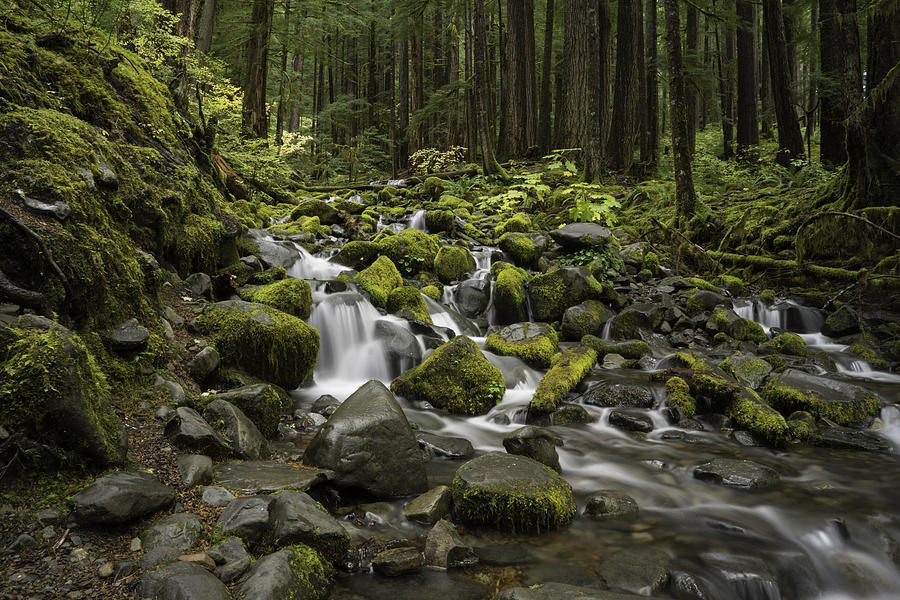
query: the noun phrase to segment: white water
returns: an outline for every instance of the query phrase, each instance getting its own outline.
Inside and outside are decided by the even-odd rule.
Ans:
[[[419,210],[414,213],[409,219],[406,224],[407,228],[416,229],[422,231],[426,231],[426,227],[425,218],[426,210]]]

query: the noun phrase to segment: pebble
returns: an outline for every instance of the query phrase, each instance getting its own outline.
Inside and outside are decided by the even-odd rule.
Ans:
[[[45,540],[49,540],[56,537],[56,531],[54,527],[50,525],[48,525],[41,530],[41,537]]]
[[[88,558],[88,552],[85,548],[79,547],[72,550],[70,554],[70,562],[80,562]]]
[[[141,541],[139,537],[131,538],[130,545],[130,552],[137,552],[142,549],[142,545]]]
[[[98,569],[97,575],[101,578],[106,578],[112,576],[114,572],[114,564],[111,562],[104,562]]]
[[[54,524],[60,522],[60,514],[57,510],[53,509],[43,509],[38,511],[36,515],[38,521],[42,523]]]

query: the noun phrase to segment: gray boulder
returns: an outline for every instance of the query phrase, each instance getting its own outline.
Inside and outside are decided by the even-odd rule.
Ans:
[[[427,432],[417,431],[415,437],[420,447],[435,456],[450,458],[474,458],[475,452],[471,442],[464,438],[439,435]]]
[[[185,280],[188,285],[195,296],[211,298],[211,288],[212,284],[210,276],[208,274],[199,272],[188,275]]]
[[[181,454],[176,459],[176,464],[184,487],[188,488],[209,483],[212,479],[213,467],[211,458],[204,455],[199,455]]]
[[[274,498],[270,496],[251,496],[237,498],[229,503],[218,519],[221,534],[231,534],[236,535],[249,544],[253,544],[262,540],[269,530],[270,515],[269,511]]]
[[[188,370],[196,381],[202,382],[207,379],[215,370],[219,364],[220,358],[217,350],[211,346],[207,346],[194,356],[187,366]]]
[[[571,341],[580,341],[584,335],[600,335],[607,321],[615,317],[615,313],[598,300],[588,300],[580,304],[567,308],[563,314],[561,331],[563,339]]]
[[[746,460],[717,458],[697,466],[694,470],[694,477],[698,479],[729,487],[744,489],[759,489],[771,487],[780,481],[780,475],[774,470],[761,464]]]
[[[237,587],[237,594],[239,598],[274,600],[323,600],[328,597],[332,583],[330,572],[313,550],[301,545],[282,550],[262,557],[253,564],[245,579]]]
[[[623,409],[620,408],[612,410],[609,414],[609,424],[614,427],[628,431],[647,433],[651,432],[654,427],[651,417],[647,413],[634,409]]]
[[[231,537],[221,543],[207,549],[207,555],[217,564],[214,573],[224,584],[233,581],[245,573],[250,566],[252,558],[239,538]]]
[[[202,493],[201,498],[204,503],[212,506],[223,507],[228,505],[236,496],[224,488],[217,486],[204,486]]]
[[[582,587],[561,583],[546,583],[528,587],[509,588],[494,596],[491,600],[635,600],[636,596],[622,594],[589,587]]]
[[[470,545],[463,541],[453,525],[442,518],[429,531],[426,539],[425,554],[425,560],[428,565],[443,568],[455,568],[471,566],[478,562],[478,558]]]
[[[138,587],[138,598],[152,598],[158,600],[231,600],[231,595],[227,587],[210,571],[196,564],[187,562],[177,561],[154,571],[144,576],[141,580]]]
[[[304,468],[289,464],[272,461],[238,461],[217,465],[214,469],[214,476],[217,483],[226,488],[245,494],[267,494],[286,489],[298,491],[305,491],[333,478],[333,472],[322,469]]]
[[[135,319],[129,319],[121,324],[113,330],[110,336],[111,345],[114,350],[122,352],[137,352],[145,349],[149,340],[149,331]]]
[[[276,435],[279,422],[282,415],[290,411],[293,402],[284,390],[274,385],[263,383],[256,383],[225,391],[216,394],[216,398],[229,402],[242,411],[257,427],[264,436],[271,439]]]
[[[404,514],[407,519],[423,524],[430,525],[436,522],[442,518],[449,512],[452,499],[449,487],[442,485],[433,488],[409,502],[404,508]]]
[[[207,422],[215,423],[230,446],[233,454],[239,458],[249,460],[256,460],[268,458],[270,454],[268,443],[255,425],[242,411],[232,404],[224,400],[217,398],[208,404],[204,412],[204,417]]]
[[[594,494],[589,498],[585,508],[585,515],[595,519],[624,518],[636,516],[639,511],[636,501],[631,497],[621,492],[613,490],[603,490]]]
[[[141,545],[144,552],[140,560],[141,567],[146,570],[174,559],[190,550],[200,538],[203,528],[203,523],[195,515],[187,513],[176,513],[153,524],[140,535]]]
[[[550,232],[550,237],[556,242],[565,248],[570,250],[587,249],[585,248],[597,249],[601,249],[605,247],[612,235],[610,230],[606,227],[593,223],[572,223]]]
[[[484,313],[487,308],[490,301],[490,284],[489,280],[476,279],[469,279],[460,283],[457,288],[455,296],[456,305],[461,313],[467,317],[472,318],[476,317]]]
[[[283,491],[273,496],[273,501],[269,508],[270,531],[272,538],[282,545],[303,543],[313,548],[333,563],[339,562],[344,556],[350,542],[350,536],[339,522],[321,509],[311,497],[302,492]]]
[[[52,217],[61,220],[65,220],[71,213],[71,206],[62,201],[46,202],[27,196],[22,190],[18,189],[15,192],[17,199],[27,208],[37,213]]]
[[[561,471],[556,447],[563,444],[562,438],[549,430],[528,425],[520,428],[507,435],[503,440],[503,445],[508,453],[529,457],[559,472]]]
[[[138,472],[134,473],[116,472],[100,478],[73,496],[72,500],[76,520],[83,525],[104,525],[126,523],[169,506],[174,502],[175,494],[174,489],[161,483],[156,477],[148,473]]]
[[[414,547],[402,547],[386,550],[376,555],[372,561],[372,566],[375,572],[387,576],[398,576],[418,570],[423,566],[424,562],[421,551]]]
[[[422,357],[422,351],[418,339],[405,327],[397,323],[383,319],[376,321],[375,334],[376,338],[382,341],[384,351],[391,361],[394,372],[402,372],[420,364]],[[317,412],[313,406],[313,411]]]
[[[391,392],[380,382],[373,380],[363,385],[339,406],[307,447],[303,460],[305,464],[334,470],[336,483],[346,487],[358,487],[378,496],[395,497],[421,492],[427,489],[427,479],[425,471],[425,459],[405,415]]]
[[[650,547],[646,548],[636,547],[616,551],[604,557],[600,563],[599,572],[610,588],[618,589],[645,596],[652,594],[661,590],[668,581],[670,560],[668,554],[660,549]]]
[[[228,444],[195,410],[187,407],[179,407],[172,418],[167,422],[164,431],[166,437],[178,446],[195,449],[205,453],[220,455],[228,452]]]
[[[591,405],[609,407],[622,407],[652,409],[655,404],[655,398],[650,388],[640,385],[602,382],[593,386],[581,396],[581,401]]]

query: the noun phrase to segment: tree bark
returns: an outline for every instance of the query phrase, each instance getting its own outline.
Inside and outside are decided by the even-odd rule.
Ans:
[[[495,157],[493,144],[494,140],[494,125],[489,121],[487,104],[488,86],[488,80],[486,36],[487,32],[485,27],[484,0],[474,0],[474,67],[475,83],[474,98],[478,132],[478,139],[481,147],[483,171],[486,176],[497,173],[505,174]]]
[[[641,161],[651,167],[656,164],[658,159],[659,133],[658,51],[657,38],[657,9],[656,0],[646,0],[645,11],[645,28],[646,102],[646,128],[642,137],[641,152]]]
[[[408,39],[407,28],[408,20],[400,25],[399,56],[398,60],[399,76],[399,104],[398,115],[399,149],[398,156],[400,169],[406,168],[410,152],[408,140],[409,132],[409,125],[410,93]]]
[[[598,180],[603,170],[603,150],[609,129],[608,120],[609,88],[609,54],[610,20],[608,0],[589,0],[586,18],[588,38],[588,46],[587,99],[588,105],[587,136],[581,144],[584,150],[585,180],[589,182]],[[624,2],[631,0],[620,0],[620,6]]]
[[[505,141],[502,145],[506,154],[513,156],[524,156],[530,146],[534,144],[536,120],[533,85],[534,84],[533,16],[527,12],[534,9],[531,0],[507,0],[507,23],[505,71],[508,75],[504,80],[504,91],[506,98],[503,104]]]
[[[464,76],[468,84],[465,89],[464,96],[464,107],[465,135],[467,150],[467,162],[476,162],[478,141],[477,136],[477,119],[475,107],[474,72],[474,40],[473,36],[474,20],[471,3],[465,1],[465,26],[464,30],[465,54]]]
[[[266,109],[266,92],[268,69],[268,55],[274,0],[254,0],[251,15],[251,35],[247,47],[247,63],[242,112],[242,126],[248,135],[266,140],[268,134],[268,115]]]
[[[413,154],[422,147],[422,130],[420,118],[416,118],[415,113],[424,107],[424,64],[422,35],[423,31],[423,7],[414,11],[412,18],[412,34],[410,39],[411,75],[412,82],[411,117],[413,121],[409,135],[409,155]]]
[[[785,167],[789,167],[792,160],[804,157],[804,148],[798,120],[792,101],[790,71],[787,54],[781,5],[781,0],[763,0],[764,14],[764,28],[768,49],[773,96],[775,105],[779,147],[776,158],[777,162]]]
[[[737,56],[737,149],[739,157],[751,160],[755,159],[759,142],[759,130],[757,106],[758,81],[757,72],[758,56],[753,24],[755,20],[755,6],[748,1],[738,0],[736,4],[737,24],[736,34]]]
[[[633,163],[634,143],[639,132],[639,95],[641,71],[639,68],[643,52],[642,37],[642,13],[641,0],[618,0],[615,85],[612,114],[606,151],[607,166],[613,170],[628,170]],[[603,23],[601,22],[601,36],[604,35]],[[609,37],[608,25],[604,34]]]
[[[723,138],[723,157],[726,161],[734,156],[733,148],[734,134],[734,73],[735,51],[735,32],[730,22],[726,21],[723,25],[716,25],[716,51],[718,58],[719,84],[719,90],[721,102],[721,115]],[[723,52],[720,46],[720,29],[724,42],[724,62],[722,58]],[[750,95],[755,101],[755,94]]]
[[[587,139],[588,116],[588,81],[589,31],[587,15],[591,3],[598,0],[563,0],[564,14],[564,41],[563,46],[565,74],[563,84],[564,93],[559,99],[562,106],[561,138],[559,142],[562,148],[582,147]]]
[[[862,76],[859,52],[860,43],[856,12],[856,0],[819,0],[820,66],[821,74],[819,78],[820,118],[820,160],[825,168],[836,168],[847,162],[846,141],[846,122],[861,101],[862,91]]]
[[[807,103],[806,120],[806,134],[807,148],[809,149],[815,130],[817,109],[817,98],[818,76],[816,60],[816,54],[813,50],[815,43],[818,38],[818,2],[813,1],[810,8],[810,31],[811,37],[809,57],[809,67],[808,78],[809,82]]]
[[[447,83],[454,86],[459,80],[459,50],[458,17],[454,17],[452,23],[447,33]],[[459,109],[459,95],[457,91],[453,91],[451,95],[450,104],[447,114],[447,147],[464,145],[463,138],[460,132],[458,115]]]
[[[285,0],[284,25],[285,33],[281,46],[281,53],[279,87],[279,96],[276,117],[275,140],[276,145],[281,146],[283,143],[283,132],[287,98],[287,94],[291,86],[287,67],[288,59],[288,49],[286,32],[289,30],[291,19],[291,0]]]
[[[685,77],[685,89],[688,143],[691,153],[695,152],[696,138],[696,132],[698,121],[700,99],[698,82],[700,74],[699,45],[699,25],[700,17],[698,9],[692,4],[688,4],[686,17],[684,63],[686,72]]]
[[[216,0],[200,0],[201,4],[197,21],[195,42],[196,48],[202,52],[209,52],[211,45],[214,30],[216,7]]]
[[[688,137],[687,113],[680,33],[680,20],[677,0],[664,0],[666,43],[668,56],[671,105],[671,115],[674,165],[676,186],[676,226],[682,228],[694,213],[696,198],[693,183],[691,165],[691,154]]]

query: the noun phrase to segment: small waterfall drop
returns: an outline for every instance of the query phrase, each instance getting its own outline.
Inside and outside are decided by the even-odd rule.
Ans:
[[[347,270],[345,266],[332,262],[329,257],[314,256],[307,251],[301,246],[297,244],[297,250],[299,254],[299,259],[286,270],[288,276],[296,278],[310,280],[328,280],[335,279],[340,272]]]
[[[414,213],[409,219],[406,224],[407,228],[416,229],[422,231],[426,231],[426,227],[425,218],[426,210],[419,210]]]

